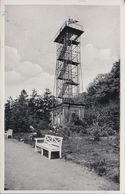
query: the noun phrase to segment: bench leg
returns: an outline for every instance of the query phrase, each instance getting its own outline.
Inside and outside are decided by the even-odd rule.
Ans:
[[[51,158],[51,151],[48,151],[49,156],[48,157],[50,161]]]
[[[37,152],[37,146],[35,146],[35,152]]]
[[[43,157],[43,149],[41,149],[41,154]]]
[[[59,152],[59,157],[62,158],[62,151]]]

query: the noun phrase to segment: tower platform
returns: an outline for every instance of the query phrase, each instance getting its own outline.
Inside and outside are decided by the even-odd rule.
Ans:
[[[54,42],[63,44],[63,38],[65,35],[67,31],[69,34],[72,34],[76,36],[75,38],[72,42],[72,44],[76,44],[76,45],[80,43],[75,40],[76,38],[77,40],[79,36],[81,36],[84,31],[83,32],[82,26],[77,24],[71,23],[70,24],[67,20],[62,27],[60,29],[58,33],[58,35],[57,33],[54,41]]]

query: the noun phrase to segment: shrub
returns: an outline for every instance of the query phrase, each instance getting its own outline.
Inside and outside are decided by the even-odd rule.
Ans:
[[[120,179],[120,173],[119,169],[115,167],[116,168],[109,169],[107,175],[108,177],[114,181],[114,182],[119,183]]]
[[[100,141],[100,134],[98,130],[96,130],[93,135],[94,137],[94,141]]]
[[[99,141],[101,136],[101,127],[97,124],[99,123],[94,123],[93,126],[92,124],[90,128],[88,128],[88,133],[93,136],[94,140],[95,141]]]
[[[107,131],[102,129],[101,133],[100,134],[101,137],[108,137],[108,132]]]
[[[73,123],[75,125],[82,125],[82,121],[80,120],[78,115],[74,113],[72,113],[70,123]]]
[[[110,127],[107,129],[108,135],[115,135],[115,131]]]
[[[90,166],[91,168],[95,170],[98,174],[99,175],[101,176],[106,174],[106,163],[104,158],[103,160],[102,160],[95,162],[91,163]]]
[[[24,141],[24,143],[34,146],[35,144],[34,140],[33,140],[30,138],[25,138]]]
[[[10,136],[9,134],[8,139],[12,138],[11,134]]]

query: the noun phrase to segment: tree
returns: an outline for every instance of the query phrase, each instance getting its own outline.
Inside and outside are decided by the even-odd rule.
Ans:
[[[50,113],[53,103],[53,99],[56,99],[50,94],[52,93],[48,90],[50,89],[46,89],[44,95],[38,95],[36,90],[34,89],[31,94],[32,95],[28,96],[26,91],[24,90],[22,90],[18,98],[14,100],[12,98],[8,99],[7,103],[5,105],[5,125],[7,129],[11,127],[12,128],[14,129],[14,132],[30,132],[31,130],[31,125],[37,132],[37,130],[46,129],[48,126],[51,120],[50,117]]]
[[[86,95],[85,93],[80,97],[79,102],[81,99],[81,103],[85,104],[85,117],[83,122],[85,122],[85,126],[94,128],[94,124],[97,122],[101,132],[101,130],[107,131],[110,134],[114,133],[118,131],[119,131],[120,119],[120,98],[119,100],[120,94],[120,59],[119,61],[114,63],[112,68],[110,72],[106,74],[101,74],[97,76],[94,80],[89,86],[87,90]]]
[[[24,131],[28,131],[28,96],[25,90],[22,90],[20,95],[19,95],[18,99],[13,100],[11,97],[7,102],[5,106],[5,126],[7,126],[7,128],[11,128],[15,131],[14,132]]]
[[[18,99],[16,99],[13,105],[12,114],[13,112],[12,117],[12,119],[14,123],[13,122],[14,127],[13,125],[15,131],[25,131],[25,132],[29,131],[29,123],[28,112],[29,114],[28,109],[28,96],[26,91],[24,90],[22,90],[20,94]]]
[[[43,100],[43,104],[44,118],[45,119],[49,122],[47,123],[50,123],[50,112],[53,105],[53,95],[52,97],[51,93],[49,89],[46,89],[44,95]]]
[[[120,61],[116,62],[113,65],[111,72],[110,72],[106,74],[101,74],[97,76],[94,80],[89,86],[87,90],[87,101],[90,103],[98,103],[105,104],[109,102],[111,100],[115,100],[119,101],[120,85]]]
[[[12,109],[13,99],[10,97],[5,104],[5,130],[9,130],[7,129],[12,128],[12,122],[11,118],[12,114]]]

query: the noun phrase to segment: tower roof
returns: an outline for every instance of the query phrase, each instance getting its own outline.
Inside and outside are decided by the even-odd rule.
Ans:
[[[69,17],[68,21],[67,19],[57,33],[55,37],[54,42],[61,43],[63,42],[63,34],[64,36],[67,31],[72,34],[76,35],[77,39],[84,31],[83,30],[83,26],[77,23],[79,22],[76,20],[70,19]],[[75,42],[74,43],[75,45]]]

